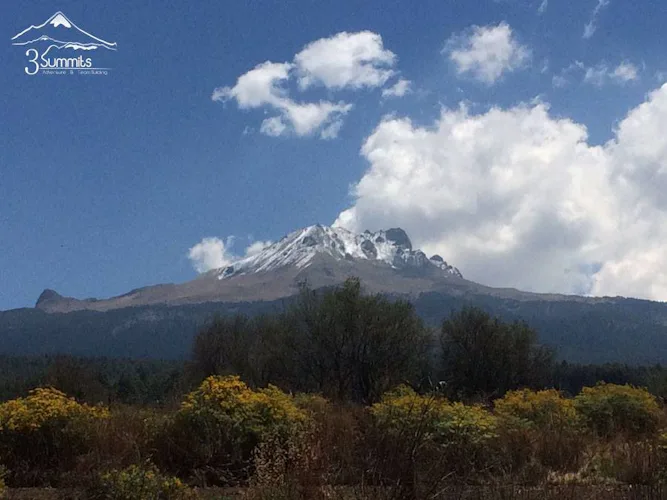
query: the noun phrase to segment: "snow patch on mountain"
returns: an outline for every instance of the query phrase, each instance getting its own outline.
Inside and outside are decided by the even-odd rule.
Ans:
[[[387,264],[396,269],[435,267],[440,269],[447,275],[462,277],[458,269],[448,264],[438,255],[428,258],[421,250],[413,250],[411,242],[405,231],[399,228],[356,234],[339,227],[334,228],[320,225],[315,225],[293,232],[258,252],[238,260],[227,266],[211,271],[220,280],[240,275],[272,271],[281,267],[292,266],[299,268],[305,268],[311,264],[316,255],[326,254],[340,260],[365,260],[376,261]]]

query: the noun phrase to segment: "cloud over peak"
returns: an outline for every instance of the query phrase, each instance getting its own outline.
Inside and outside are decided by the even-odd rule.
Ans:
[[[188,250],[188,257],[192,264],[194,269],[199,273],[204,273],[213,269],[217,269],[229,266],[240,259],[246,257],[258,254],[273,243],[270,241],[257,241],[250,244],[245,250],[244,254],[241,258],[230,250],[235,240],[235,236],[231,236],[223,240],[217,237],[210,237],[204,238]]]
[[[635,296],[667,301],[667,205],[662,194],[667,188],[667,138],[659,132],[667,126],[667,84],[651,94],[644,103],[629,112],[619,124],[615,137],[602,147],[589,144],[586,126],[574,121],[553,116],[545,103],[492,109],[475,115],[465,107],[444,110],[432,126],[415,125],[409,118],[391,117],[384,119],[364,142],[361,152],[370,167],[353,189],[354,206],[340,214],[336,223],[352,230],[398,225],[407,229],[418,247],[447,257],[470,279],[493,286],[510,286],[533,291]]]
[[[197,272],[202,273],[209,271],[209,270],[227,266],[233,261],[233,257],[230,253],[228,249],[232,242],[229,238],[226,243],[218,237],[208,237],[201,240],[201,241],[189,249],[188,257]]]

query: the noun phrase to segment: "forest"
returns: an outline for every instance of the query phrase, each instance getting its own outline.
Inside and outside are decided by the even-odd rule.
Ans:
[[[337,288],[315,291],[304,286],[297,299],[282,311],[252,316],[238,314],[215,317],[196,334],[188,361],[81,358],[70,356],[0,357],[0,494],[10,498],[81,498],[131,500],[202,498],[288,499],[586,498],[663,498],[667,493],[667,417],[662,400],[667,394],[667,370],[660,366],[633,366],[617,364],[583,365],[559,361],[556,352],[540,343],[539,332],[523,321],[505,321],[473,306],[444,312],[438,328],[424,324],[410,302],[364,293],[362,284],[353,277]]]

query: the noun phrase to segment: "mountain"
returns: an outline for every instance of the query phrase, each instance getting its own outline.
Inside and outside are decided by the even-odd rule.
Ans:
[[[315,225],[291,233],[275,243],[226,267],[212,270],[186,283],[158,285],[137,289],[123,295],[102,300],[94,299],[79,300],[62,296],[52,290],[45,290],[39,298],[36,307],[46,312],[69,312],[79,310],[104,311],[126,307],[160,304],[177,305],[210,302],[243,302],[275,300],[294,295],[304,281],[314,288],[336,285],[351,276],[359,277],[369,291],[417,296],[421,292],[477,285],[463,279],[461,273],[438,255],[427,257],[422,251],[413,249],[411,241],[405,231],[399,228],[355,234],[344,229]]]
[[[83,50],[93,50],[99,48],[105,48],[111,50],[116,50],[118,45],[114,42],[108,42],[91,34],[80,28],[66,17],[63,13],[58,11],[45,22],[37,26],[33,25],[17,34],[12,39],[12,45],[30,45],[38,43],[50,44],[58,48],[69,48]]]
[[[64,353],[88,356],[182,358],[187,357],[194,334],[216,314],[258,314],[283,310],[305,281],[314,289],[342,283],[349,276],[360,277],[365,290],[412,300],[418,314],[434,328],[453,311],[465,306],[477,306],[506,320],[525,320],[539,332],[541,342],[556,348],[559,358],[574,362],[621,362],[641,364],[667,363],[667,304],[635,299],[600,297],[596,298],[553,294],[536,294],[513,289],[491,288],[465,279],[457,269],[438,256],[428,256],[413,246],[407,234],[400,228],[357,234],[342,229],[315,225],[291,233],[279,241],[221,268],[212,270],[184,283],[150,286],[108,299],[80,299],[65,297],[48,288],[40,295],[35,308],[0,312],[0,354],[47,354]]]

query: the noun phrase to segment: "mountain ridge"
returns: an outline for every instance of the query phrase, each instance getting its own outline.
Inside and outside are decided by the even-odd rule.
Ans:
[[[53,290],[47,289],[40,295],[35,307],[47,313],[64,313],[81,310],[105,311],[130,307],[153,305],[166,305],[170,306],[214,302],[230,303],[272,301],[296,295],[302,283],[307,283],[313,288],[334,286],[353,276],[361,279],[367,292],[385,293],[414,299],[423,293],[435,292],[451,296],[484,295],[520,301],[569,301],[595,303],[612,302],[620,298],[525,292],[512,288],[494,288],[466,280],[460,271],[438,255],[427,257],[425,253],[414,248],[406,232],[398,228],[356,234],[341,228],[334,228],[318,224],[297,230],[253,253],[237,259],[228,265],[208,271],[187,282],[152,285],[134,289],[124,294],[106,299],[65,297]]]
[[[159,358],[186,358],[195,333],[216,315],[278,313],[292,302],[304,281],[314,290],[335,286],[352,276],[359,278],[366,293],[383,293],[392,299],[408,299],[425,322],[434,329],[451,312],[467,306],[479,307],[508,321],[524,320],[539,332],[540,341],[555,348],[562,359],[581,362],[664,363],[667,358],[667,304],[636,299],[534,293],[508,288],[493,288],[465,279],[462,273],[438,256],[428,257],[413,246],[407,234],[399,228],[356,234],[337,228],[315,225],[292,232],[280,240],[222,267],[208,271],[185,283],[162,284],[134,289],[122,295],[105,299],[79,299],[64,296],[51,289],[43,290],[34,308],[0,312],[0,354],[66,354]]]

